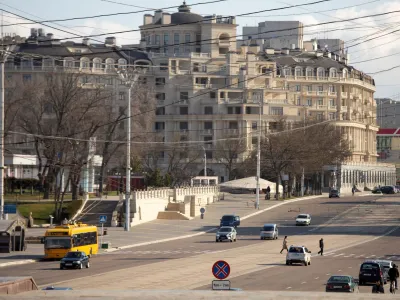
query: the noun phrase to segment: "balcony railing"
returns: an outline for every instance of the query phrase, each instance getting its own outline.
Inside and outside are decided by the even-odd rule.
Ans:
[[[327,105],[317,105],[317,109],[326,109],[327,107]]]
[[[337,92],[329,91],[329,96],[337,96]]]
[[[317,91],[317,95],[322,96],[326,95],[328,93],[325,91]]]
[[[204,129],[200,131],[200,134],[203,135],[213,135],[213,129]]]
[[[343,98],[347,98],[347,92],[341,92],[341,97]]]
[[[223,98],[221,99],[224,103],[233,104],[237,104],[244,103],[244,99],[238,98]]]
[[[341,106],[341,111],[347,111],[347,106]]]

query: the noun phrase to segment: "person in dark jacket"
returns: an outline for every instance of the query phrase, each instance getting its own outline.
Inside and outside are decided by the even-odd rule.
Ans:
[[[322,237],[319,242],[320,251],[317,253],[322,255],[320,256],[323,256],[324,242]]]
[[[393,264],[393,267],[389,269],[388,274],[390,281],[391,282],[395,281],[395,288],[398,289],[398,282],[397,278],[399,277],[399,272],[397,266],[398,265]]]
[[[379,279],[374,286],[373,284],[372,291],[372,293],[385,293],[384,290],[384,288],[381,283]]]
[[[270,192],[271,190],[269,186],[268,186],[266,190],[266,194],[265,199],[268,200],[270,199]]]

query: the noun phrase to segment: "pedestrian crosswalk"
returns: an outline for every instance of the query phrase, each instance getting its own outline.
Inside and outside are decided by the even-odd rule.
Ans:
[[[126,254],[133,255],[141,256],[148,255],[167,255],[172,256],[170,255],[195,254],[199,254],[214,253],[219,252],[221,251],[209,250],[185,250],[182,249],[178,250],[152,250],[142,251],[124,250],[112,252],[106,253],[108,252],[102,253],[104,254],[108,254],[108,255],[112,254],[117,255],[122,255]]]
[[[400,260],[400,255],[384,255],[366,254],[362,254],[346,253],[326,252],[328,253],[324,253],[324,257],[341,258],[339,259],[346,258],[366,259],[377,260],[392,260],[396,261]]]

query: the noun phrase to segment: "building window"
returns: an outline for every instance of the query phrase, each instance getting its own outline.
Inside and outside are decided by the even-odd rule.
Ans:
[[[160,65],[160,71],[168,71],[168,62],[161,62]]]
[[[180,92],[180,100],[188,100],[189,99],[188,92]]]
[[[188,130],[188,122],[179,122],[179,129],[182,130]]]
[[[210,97],[211,99],[215,99],[216,97],[216,92],[212,91],[211,93],[210,91]]]
[[[205,106],[207,107],[204,107],[204,114],[208,115],[212,115],[213,113],[213,107],[209,106]]]
[[[289,68],[285,68],[284,71],[284,75],[286,76],[290,76],[291,74],[291,69]]]
[[[190,47],[185,47],[185,51],[184,49],[185,53],[190,53],[191,52]]]
[[[160,44],[160,35],[155,35],[155,44],[158,45]]]
[[[156,115],[165,115],[165,107],[158,107],[160,108],[156,108]]]
[[[156,99],[159,100],[163,100],[161,101],[165,100],[165,93],[156,93]]]
[[[318,113],[317,115],[317,119],[318,121],[322,121],[324,118],[324,114],[322,113]]]
[[[270,112],[271,115],[283,115],[283,107],[271,107]]]
[[[301,77],[302,75],[302,69],[298,68],[295,69],[296,75],[296,77]]]
[[[151,45],[151,35],[147,35],[146,38],[146,43],[147,45]]]
[[[213,123],[211,122],[204,122],[204,129],[207,130],[212,130],[213,128]]]
[[[155,130],[164,130],[165,128],[165,123],[163,122],[155,122]]]
[[[325,77],[325,70],[321,68],[319,69],[318,70],[318,77],[320,78]]]
[[[156,86],[161,86],[165,85],[165,79],[164,77],[163,77],[156,78],[156,82],[155,80]]]
[[[307,86],[307,91],[310,92],[312,91],[312,86],[308,85],[310,86]]]
[[[313,75],[313,69],[307,69],[307,77],[313,77],[314,73]]]
[[[300,96],[297,96],[297,105],[301,106],[299,105],[301,105],[301,100]]]
[[[324,91],[323,86],[318,86],[318,91],[320,92]]]
[[[312,99],[307,99],[307,106],[312,106]]]
[[[89,83],[89,79],[88,76],[84,76],[81,78],[81,82],[84,84],[85,84]]]
[[[120,115],[124,115],[125,113],[125,107],[121,106],[119,106],[119,113]]]
[[[188,115],[188,107],[186,106],[182,107],[180,107],[180,115]]]
[[[241,114],[241,107],[228,107],[228,114]]]
[[[335,86],[329,86],[329,92],[335,92],[336,90],[335,91]]]
[[[258,143],[258,138],[256,137],[252,137],[251,143],[253,144],[251,145],[257,145]]]
[[[329,120],[335,120],[336,118],[336,113],[329,113]]]
[[[190,43],[191,39],[190,33],[186,33],[185,36],[185,43]]]
[[[174,54],[179,54],[179,48],[175,47],[177,48],[174,48]]]
[[[335,69],[331,69],[330,73],[330,77],[336,78],[337,76],[337,70]]]
[[[175,33],[174,36],[174,45],[178,45],[180,42],[180,35],[177,33]]]
[[[238,122],[234,121],[230,121],[229,124],[229,129],[238,129]]]
[[[202,41],[201,37],[201,34],[196,34],[196,45],[199,46],[201,45],[201,39]]]
[[[206,145],[212,145],[212,141],[213,137],[211,136],[205,136],[204,139]]]
[[[257,122],[252,122],[252,130],[257,130]]]
[[[295,89],[296,92],[300,92],[301,90],[301,86],[300,85],[296,85],[295,88]]]
[[[329,102],[330,107],[334,107],[335,105],[335,100],[334,99],[330,99]]]
[[[212,151],[206,151],[206,158],[208,159],[212,159],[213,158],[213,154]]]
[[[169,43],[169,35],[168,34],[164,34],[164,45],[168,45]]]
[[[323,105],[323,99],[318,99],[318,105],[321,105],[319,106]]]
[[[30,83],[32,79],[32,75],[30,74],[23,74],[23,82],[28,83],[29,81]]]
[[[107,78],[106,80],[106,84],[109,85],[113,85],[113,78]]]

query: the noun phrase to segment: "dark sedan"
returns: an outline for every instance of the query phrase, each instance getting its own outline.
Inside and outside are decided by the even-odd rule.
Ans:
[[[340,198],[340,192],[338,190],[334,190],[334,189],[330,191],[329,194],[329,198],[335,197]]]
[[[345,275],[334,275],[329,278],[327,283],[326,286],[326,292],[345,292],[350,293],[359,292],[358,281],[351,276]]]
[[[90,266],[89,257],[84,253],[86,252],[76,251],[72,251],[70,252],[69,252],[61,259],[60,264],[60,269],[71,268],[77,268],[81,269],[84,267],[89,268]]]

